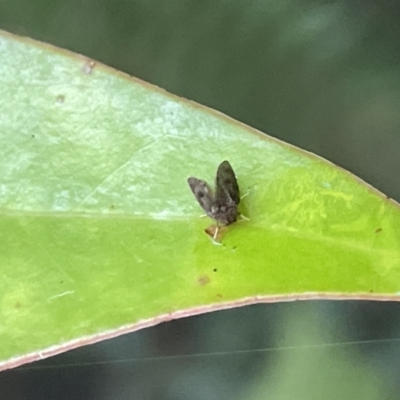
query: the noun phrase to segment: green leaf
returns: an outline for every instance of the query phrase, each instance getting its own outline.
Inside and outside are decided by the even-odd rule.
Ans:
[[[0,217],[1,221],[0,242],[0,358],[4,369],[173,318],[252,303],[302,298],[348,298],[397,299],[400,285],[400,215],[398,206],[347,172],[315,156],[278,141],[211,110],[171,95],[159,89],[82,57],[35,42],[2,33],[0,37],[0,76],[2,89],[0,123]],[[203,213],[185,181],[192,175],[212,183],[218,164],[227,158],[235,170],[242,193],[241,212],[249,218],[225,228],[221,245],[216,245],[204,231],[214,221],[198,217]]]

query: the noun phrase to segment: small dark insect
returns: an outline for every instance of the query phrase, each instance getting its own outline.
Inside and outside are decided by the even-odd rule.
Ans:
[[[227,161],[223,161],[218,168],[216,176],[216,186],[215,193],[205,181],[192,177],[188,178],[188,183],[192,191],[198,202],[208,216],[214,219],[217,223],[217,228],[214,234],[214,239],[217,237],[219,225],[228,225],[233,223],[236,221],[239,214],[237,208],[240,201],[240,195],[237,180],[234,172],[229,162]]]

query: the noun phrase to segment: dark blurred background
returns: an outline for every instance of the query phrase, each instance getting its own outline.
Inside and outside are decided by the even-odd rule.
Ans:
[[[271,135],[320,155],[356,174],[392,198],[400,200],[398,173],[400,169],[400,2],[396,0],[344,0],[340,1],[304,0],[81,0],[0,0],[0,29],[41,40],[83,54],[162,87],[173,93],[212,107]],[[398,400],[400,396],[400,307],[395,303],[310,301],[253,306],[174,321],[0,374],[0,399],[75,399],[215,400],[360,399]]]

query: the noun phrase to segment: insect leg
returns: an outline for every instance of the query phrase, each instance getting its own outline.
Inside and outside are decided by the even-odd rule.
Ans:
[[[245,221],[250,221],[250,219],[242,214],[240,214],[241,219]]]
[[[249,195],[250,192],[248,191],[240,197],[241,200]]]
[[[213,239],[215,241],[218,235],[219,229],[219,227],[218,222],[216,228],[214,232]]]

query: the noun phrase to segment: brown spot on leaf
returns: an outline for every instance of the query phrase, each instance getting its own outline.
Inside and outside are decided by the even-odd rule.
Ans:
[[[214,225],[212,225],[210,226],[204,230],[206,234],[212,237],[213,237],[213,236],[215,232],[216,226]]]
[[[377,228],[375,231],[375,233],[380,233],[382,230],[382,228]]]
[[[203,286],[209,283],[210,282],[210,278],[206,275],[203,275],[198,278],[198,283],[202,286]]]
[[[224,297],[221,295],[223,294],[217,293],[216,297],[220,298]]]
[[[59,94],[58,96],[57,94],[56,101],[56,102],[61,104],[64,103],[65,99],[65,95]]]
[[[228,228],[225,226],[220,226],[218,227],[218,231],[216,237],[214,238],[217,227],[217,225],[210,225],[209,227],[205,229],[205,233],[215,240],[217,242],[221,242],[221,240],[225,234]]]
[[[18,301],[17,301],[14,306],[16,309],[22,308],[21,307],[21,303]]]
[[[93,60],[87,60],[84,65],[82,69],[82,70],[84,73],[89,75],[92,74],[93,71],[96,65],[96,62]]]
[[[215,268],[214,267],[213,272],[217,272],[217,268]]]

